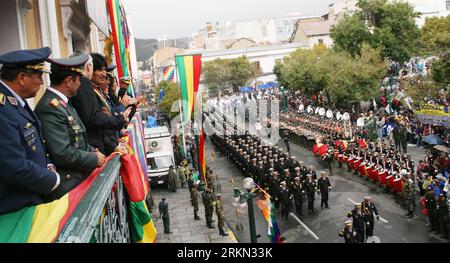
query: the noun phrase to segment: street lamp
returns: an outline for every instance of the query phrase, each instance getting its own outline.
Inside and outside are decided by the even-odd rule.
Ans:
[[[255,221],[253,204],[253,200],[257,195],[252,192],[255,187],[256,187],[255,183],[252,178],[245,178],[243,182],[243,186],[248,192],[243,193],[237,188],[234,189],[234,195],[233,204],[240,212],[244,210],[248,206],[249,222],[251,239],[251,243],[257,243],[257,239]]]

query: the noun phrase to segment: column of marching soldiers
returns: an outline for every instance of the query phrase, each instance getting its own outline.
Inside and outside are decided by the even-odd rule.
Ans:
[[[277,146],[266,146],[262,139],[251,135],[229,122],[226,117],[216,112],[212,114],[205,114],[207,126],[214,131],[210,138],[214,145],[241,171],[245,177],[250,177],[271,196],[276,208],[281,208],[282,218],[287,220],[293,202],[295,206],[295,211],[299,216],[303,215],[303,203],[306,195],[309,214],[314,213],[314,204],[316,192],[321,195],[321,208],[329,208],[328,201],[328,194],[331,189],[331,183],[325,172],[321,171],[318,178],[313,166],[306,167],[303,162],[297,161],[295,156],[289,156],[288,152],[284,152]],[[379,221],[379,215],[376,207],[369,196],[361,204],[357,204],[353,210],[346,215],[353,220],[345,221],[345,228],[338,234],[348,243],[361,243],[365,241],[365,237],[373,237],[374,223],[375,216]],[[218,120],[222,121],[222,127],[215,127]]]

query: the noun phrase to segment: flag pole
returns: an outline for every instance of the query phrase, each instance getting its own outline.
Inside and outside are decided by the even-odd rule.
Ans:
[[[182,109],[181,102],[181,100],[178,100],[180,115],[181,126],[182,132],[183,153],[185,159],[187,159],[186,144],[185,136],[184,123],[184,109]],[[177,81],[180,87],[181,88],[178,70],[178,66],[177,61],[176,59],[177,55],[175,55],[175,68],[176,68],[175,72]]]

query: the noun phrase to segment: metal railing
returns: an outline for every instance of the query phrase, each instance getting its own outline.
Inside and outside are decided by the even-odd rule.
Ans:
[[[128,200],[119,171],[121,165],[120,156],[116,156],[107,163],[102,171],[94,181],[64,226],[56,241],[58,243],[130,243],[130,235],[128,207]]]

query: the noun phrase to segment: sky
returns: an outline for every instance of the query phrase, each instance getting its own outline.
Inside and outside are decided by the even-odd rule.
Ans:
[[[186,37],[190,37],[201,28],[204,28],[207,22],[220,22],[259,18],[265,18],[285,16],[291,13],[300,13],[303,15],[322,15],[327,12],[329,4],[338,0],[171,0],[122,0],[125,6],[126,12],[132,15],[132,22],[136,38],[157,38],[159,33],[161,35],[165,34],[169,39]]]

